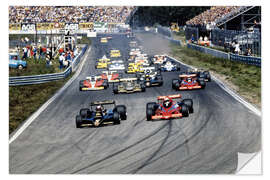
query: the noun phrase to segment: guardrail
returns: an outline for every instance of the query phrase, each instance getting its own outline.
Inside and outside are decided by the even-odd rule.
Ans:
[[[67,77],[74,71],[77,69],[77,65],[78,65],[87,48],[88,48],[88,45],[85,45],[79,55],[74,58],[72,62],[71,66],[68,67],[64,72],[58,73],[49,74],[39,75],[27,76],[9,77],[9,86],[29,85],[38,84],[49,82],[66,78]]]
[[[253,65],[260,67],[261,67],[261,59],[260,57],[246,56],[239,55],[235,54],[229,53],[224,52],[209,48],[193,44],[189,43],[187,43],[187,47],[204,53],[209,54],[216,57],[226,59],[233,61],[241,62],[246,64]]]

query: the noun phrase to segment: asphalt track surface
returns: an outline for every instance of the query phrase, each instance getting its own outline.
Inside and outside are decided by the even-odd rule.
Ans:
[[[162,87],[147,88],[145,93],[123,94],[113,95],[112,86],[105,91],[80,92],[78,86],[80,80],[98,71],[94,67],[95,60],[101,57],[112,48],[119,49],[125,59],[128,54],[128,43],[129,39],[122,35],[112,35],[113,39],[105,46],[101,46],[98,38],[94,39],[91,51],[80,74],[65,91],[46,108],[23,132],[18,138],[9,145],[9,170],[11,174],[71,174],[75,173],[84,174],[124,174],[128,173],[151,174],[184,174],[220,174],[235,173],[237,166],[237,152],[250,153],[259,151],[261,147],[261,118],[256,115],[236,100],[229,94],[221,89],[215,82],[208,83],[205,90],[200,90],[177,92],[171,89],[171,79],[177,77],[178,72],[163,73],[164,83]],[[78,113],[80,108],[88,107],[89,103],[95,100],[116,100],[117,104],[123,104],[127,106],[128,118],[119,125],[114,125],[97,128],[75,128],[75,117]],[[157,95],[167,95],[181,93],[184,98],[192,98],[194,102],[194,113],[187,118],[150,122],[146,121],[146,102],[155,101]],[[159,54],[162,49],[168,49],[168,41],[150,34],[139,34],[138,38],[145,51],[154,54]],[[181,66],[182,71],[186,68]]]

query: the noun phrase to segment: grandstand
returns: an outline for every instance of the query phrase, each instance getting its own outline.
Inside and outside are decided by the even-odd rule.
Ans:
[[[124,23],[129,15],[135,7],[129,6],[120,6],[122,7],[114,6],[110,7],[106,6],[9,6],[9,23],[50,23],[54,22],[72,23],[95,22],[118,23]]]
[[[232,48],[229,46],[234,46],[234,44],[239,44],[240,48],[240,54],[245,54],[250,50],[254,56],[260,56],[261,52],[261,12],[261,6],[231,6],[227,7],[223,6],[214,6],[209,9],[194,17],[186,22],[187,28],[185,29],[186,39],[191,40],[196,42],[203,37],[207,37],[211,42],[211,46],[224,47],[225,51]]]

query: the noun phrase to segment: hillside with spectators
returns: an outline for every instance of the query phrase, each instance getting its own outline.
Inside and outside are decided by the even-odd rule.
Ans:
[[[128,6],[120,6],[122,7],[115,6],[111,7],[105,6],[9,6],[9,23],[34,23],[55,22],[74,23],[91,22],[95,22],[118,23],[124,23],[132,10],[134,9],[134,7]]]

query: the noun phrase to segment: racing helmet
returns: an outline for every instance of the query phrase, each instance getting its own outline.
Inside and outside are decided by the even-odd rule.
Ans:
[[[102,105],[98,105],[97,107],[96,105],[96,111],[98,112],[102,112],[103,108],[103,106]]]
[[[167,96],[165,99],[164,97],[163,105],[166,109],[167,108],[171,106],[172,104],[172,100],[170,100]]]
[[[95,81],[95,76],[91,76],[90,79],[91,82]]]

